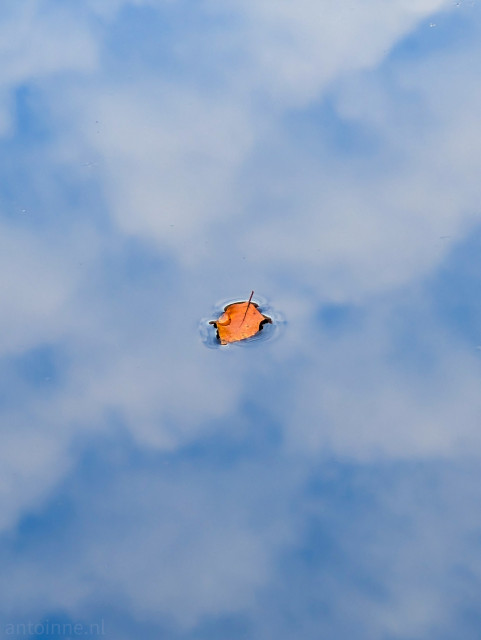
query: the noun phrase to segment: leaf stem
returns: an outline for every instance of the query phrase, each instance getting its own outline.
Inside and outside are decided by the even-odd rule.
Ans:
[[[251,291],[251,292],[246,309],[242,320],[241,325],[241,327],[246,317],[254,292],[255,291]]]

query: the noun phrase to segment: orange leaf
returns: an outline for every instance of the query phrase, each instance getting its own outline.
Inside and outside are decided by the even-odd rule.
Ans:
[[[258,311],[258,304],[251,302],[253,291],[248,301],[234,303],[229,305],[224,308],[224,312],[217,321],[209,322],[216,327],[219,340],[223,345],[249,338],[257,334],[265,323],[271,323],[272,320]]]

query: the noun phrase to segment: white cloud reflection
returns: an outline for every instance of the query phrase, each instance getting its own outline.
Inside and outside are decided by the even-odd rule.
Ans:
[[[453,319],[439,313],[434,282],[439,269],[456,262],[456,252],[478,223],[479,183],[480,94],[473,60],[479,53],[479,9],[440,1],[343,3],[211,2],[196,6],[180,2],[93,2],[67,6],[48,1],[2,8],[3,65],[1,129],[6,180],[1,190],[1,379],[3,384],[0,477],[4,618],[69,616],[81,620],[108,610],[110,630],[119,638],[139,635],[142,624],[179,638],[254,637],[290,637],[298,624],[306,637],[340,637],[356,628],[359,638],[455,638],[474,638],[471,621],[480,608],[460,601],[467,579],[457,577],[455,598],[446,585],[458,567],[479,587],[480,567],[468,560],[477,549],[476,472],[464,460],[479,457],[479,353],[452,330]],[[252,288],[268,297],[290,322],[281,339],[248,349],[207,350],[198,337],[198,323],[219,299],[248,294]],[[441,479],[445,468],[453,483]]]

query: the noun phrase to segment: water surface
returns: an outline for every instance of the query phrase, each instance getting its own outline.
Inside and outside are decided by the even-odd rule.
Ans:
[[[1,182],[0,187],[0,552],[1,560],[0,637],[70,637],[76,624],[81,635],[179,640],[338,640],[474,640],[480,637],[480,562],[481,271],[479,78],[481,14],[477,3],[438,0],[347,3],[181,2],[111,0],[7,2],[0,9],[3,56],[0,101]],[[253,289],[264,312],[275,320],[254,341],[222,348],[204,330],[228,301],[246,300]]]

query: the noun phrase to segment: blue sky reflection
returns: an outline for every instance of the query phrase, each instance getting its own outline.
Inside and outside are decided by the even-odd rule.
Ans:
[[[47,631],[47,624],[103,624],[107,635],[117,640],[143,637],[182,640],[291,639],[476,640],[481,619],[480,511],[481,307],[479,300],[481,94],[476,63],[480,54],[481,14],[477,3],[433,0],[352,3],[247,1],[205,2],[138,0],[8,2],[1,6],[0,183],[0,555],[1,561],[0,638],[25,637],[22,625],[44,625],[42,637],[64,637]],[[206,348],[198,327],[223,299],[247,298],[252,289],[285,323],[275,339],[258,340],[248,347]]]

